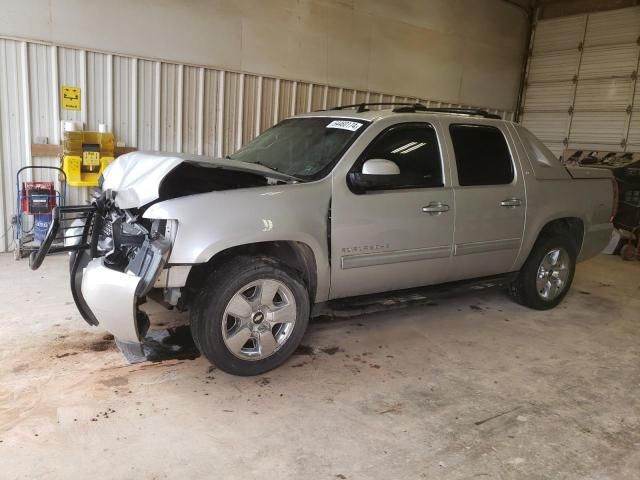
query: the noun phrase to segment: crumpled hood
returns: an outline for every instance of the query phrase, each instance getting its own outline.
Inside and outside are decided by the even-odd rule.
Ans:
[[[123,209],[139,207],[147,204],[159,198],[159,189],[160,183],[165,176],[178,165],[185,160],[175,156],[167,156],[157,155],[141,152],[131,152],[115,159],[103,173],[103,179],[102,190],[110,189],[117,192],[116,203],[118,207]]]
[[[102,189],[116,192],[115,204],[120,208],[125,209],[142,207],[158,199],[160,195],[160,187],[163,179],[180,164],[185,163],[204,168],[214,168],[238,172],[250,173],[282,180],[288,179],[286,175],[281,175],[259,165],[248,164],[231,160],[184,154],[151,153],[136,151],[117,157],[103,173]]]

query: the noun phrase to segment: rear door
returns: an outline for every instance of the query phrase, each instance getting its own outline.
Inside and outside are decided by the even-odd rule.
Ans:
[[[521,246],[524,228],[526,208],[525,186],[517,156],[507,128],[501,122],[479,121],[463,121],[451,119],[447,121],[447,143],[453,158],[452,163],[456,214],[454,230],[454,246],[452,262],[452,280],[479,277],[512,271]]]

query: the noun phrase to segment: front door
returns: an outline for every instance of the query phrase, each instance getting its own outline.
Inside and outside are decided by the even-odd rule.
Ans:
[[[354,189],[349,183],[346,171],[334,176],[331,215],[331,298],[336,298],[387,291],[443,282],[448,280],[453,241],[454,199],[449,180],[448,168],[444,169],[436,128],[428,122],[411,122],[379,127],[381,131],[352,165],[350,172],[362,172],[363,163],[371,159],[391,160],[399,167],[400,173],[389,185],[363,190]]]
[[[456,213],[454,241],[454,253],[452,261],[452,280],[464,279],[504,273],[512,271],[521,245],[525,221],[526,199],[524,183],[516,157],[507,140],[509,134],[503,125],[466,122],[450,120],[447,125],[450,136],[450,146],[455,159],[452,163],[455,185],[454,190]]]

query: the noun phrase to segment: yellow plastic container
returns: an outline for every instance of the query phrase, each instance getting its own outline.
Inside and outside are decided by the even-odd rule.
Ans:
[[[64,131],[62,168],[66,175],[68,184],[72,186],[85,187],[98,186],[98,181],[102,172],[114,158],[114,137],[112,133],[108,132],[82,131]]]

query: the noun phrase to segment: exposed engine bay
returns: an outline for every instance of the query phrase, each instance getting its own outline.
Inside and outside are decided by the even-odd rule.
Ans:
[[[146,278],[145,273],[149,270],[160,272],[164,261],[160,262],[160,258],[167,258],[178,228],[177,220],[151,220],[143,217],[144,212],[153,204],[170,199],[216,191],[263,186],[277,182],[257,173],[224,169],[201,163],[183,162],[172,169],[160,182],[157,199],[140,207],[122,209],[118,207],[118,192],[108,189],[98,194],[94,200],[95,212],[93,229],[97,231],[97,238],[92,257],[104,256],[104,265],[108,268]],[[149,278],[140,287],[138,294],[145,294],[153,285],[154,278]]]
[[[191,195],[215,191],[264,186],[270,183],[267,178],[261,174],[215,168],[194,163],[184,162],[173,169],[162,181],[159,188],[159,201]]]
[[[160,251],[168,252],[170,247],[171,228],[167,229],[167,224],[173,222],[165,220],[150,220],[142,217],[143,209],[128,209],[122,210],[117,207],[115,201],[116,193],[108,190],[99,195],[94,201],[95,211],[92,230],[96,232],[92,237],[97,236],[95,250],[92,254],[92,258],[104,256],[104,266],[123,272],[131,272],[138,275],[146,263],[143,255],[138,257],[138,253],[142,250],[156,249]]]
[[[263,174],[245,171],[233,170],[206,163],[185,161],[172,168],[162,179],[158,187],[158,195],[156,199],[144,205],[131,208],[119,208],[118,192],[111,189],[107,189],[99,193],[92,202],[95,208],[94,223],[93,227],[97,232],[94,256],[105,256],[105,266],[123,272],[127,271],[139,275],[150,266],[145,256],[136,257],[141,248],[146,251],[153,249],[168,251],[177,231],[177,222],[170,220],[151,220],[143,217],[144,212],[152,205],[159,202],[176,198],[216,191],[265,186],[283,181],[270,179]]]
[[[117,193],[113,200],[120,209],[145,208],[156,202],[181,197],[222,190],[257,187],[282,183],[290,183],[295,180],[290,176],[274,171],[264,166],[225,159],[210,160],[204,157],[175,155],[169,156],[154,155],[142,152],[132,152],[116,159],[105,172],[100,184],[102,191],[112,190]]]

